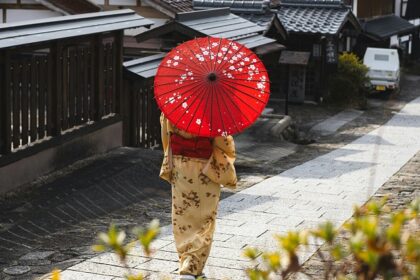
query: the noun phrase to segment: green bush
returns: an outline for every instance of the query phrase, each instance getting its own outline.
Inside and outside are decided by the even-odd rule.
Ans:
[[[246,271],[250,280],[288,279],[293,273],[302,272],[303,265],[298,258],[300,248],[308,245],[308,238],[314,238],[325,244],[327,250],[316,250],[325,268],[324,275],[317,275],[317,279],[334,279],[345,280],[355,279],[359,280],[392,279],[398,275],[398,279],[413,280],[420,280],[420,237],[417,231],[419,227],[420,199],[413,201],[410,206],[406,209],[390,213],[385,204],[386,199],[380,202],[371,202],[362,207],[356,207],[354,217],[347,222],[342,230],[342,234],[349,237],[344,241],[338,238],[338,230],[329,222],[320,225],[314,230],[295,232],[290,232],[285,235],[276,236],[279,247],[269,252],[263,252],[256,248],[247,248],[243,254],[252,262],[252,266]]]
[[[325,101],[331,104],[343,106],[358,107],[365,108],[366,104],[367,91],[365,84],[369,82],[367,76],[368,69],[356,55],[352,53],[344,53],[339,56],[338,67],[336,72],[331,77],[329,81],[329,91]]]

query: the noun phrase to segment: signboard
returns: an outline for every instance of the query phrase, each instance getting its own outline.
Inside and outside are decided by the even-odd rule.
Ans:
[[[290,102],[301,103],[303,103],[305,98],[305,88],[306,74],[306,70],[305,66],[297,65],[290,65],[289,71],[289,75],[288,96]]]
[[[327,39],[326,44],[326,62],[329,64],[337,64],[338,62],[338,57],[337,46],[333,39],[329,38],[331,39]]]

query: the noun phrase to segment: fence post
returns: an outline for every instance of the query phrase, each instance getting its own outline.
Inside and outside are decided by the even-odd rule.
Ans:
[[[123,80],[123,39],[123,31],[117,31],[114,38],[115,58],[115,67],[114,71],[115,79],[115,86],[114,84],[115,90],[114,89],[115,95],[115,113],[120,114],[125,112],[121,111],[125,109],[122,95],[124,94],[122,85],[123,83],[122,78]]]
[[[62,99],[63,81],[62,83],[63,75],[63,48],[61,42],[56,41],[52,45],[50,49],[51,69],[50,77],[53,77],[51,82],[51,86],[52,90],[48,98],[48,106],[50,110],[51,114],[48,115],[48,120],[49,128],[48,128],[50,136],[57,136],[61,134],[62,124]]]
[[[122,89],[121,96],[121,102],[120,113],[122,117],[123,123],[123,145],[126,146],[130,146],[132,145],[131,140],[131,136],[133,128],[132,120],[131,113],[132,115],[131,108],[132,108],[131,103],[133,102],[132,97],[132,88],[131,83],[125,75],[124,76]]]
[[[94,58],[92,67],[95,69],[94,74],[94,91],[93,89],[94,97],[94,112],[93,116],[95,121],[100,121],[103,115],[104,103],[104,59],[102,39],[102,34],[100,34],[95,37],[93,47],[94,45],[92,54]]]
[[[10,53],[6,50],[0,56],[1,60],[0,67],[1,70],[0,75],[0,84],[1,88],[0,97],[0,154],[9,154],[11,151],[11,117],[10,113],[11,108],[10,99]]]

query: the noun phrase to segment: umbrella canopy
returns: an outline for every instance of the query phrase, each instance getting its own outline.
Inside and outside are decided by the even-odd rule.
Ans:
[[[154,87],[155,97],[160,108],[165,116],[178,128],[198,136],[209,137],[232,135],[241,132],[255,122],[268,102],[270,89],[268,74],[265,67],[255,53],[239,43],[227,39],[219,38],[205,37],[188,41],[180,45],[167,54],[161,63],[155,76]]]

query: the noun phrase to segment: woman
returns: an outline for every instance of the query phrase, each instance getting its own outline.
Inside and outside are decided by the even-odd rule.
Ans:
[[[196,137],[184,131],[179,130],[168,121],[165,117],[161,114],[161,129],[164,154],[160,177],[172,184],[172,218],[173,232],[180,263],[179,272],[181,280],[192,280],[203,276],[203,270],[210,251],[214,232],[221,185],[232,188],[236,187],[237,178],[234,166],[235,156],[235,148],[232,136],[211,138]]]

